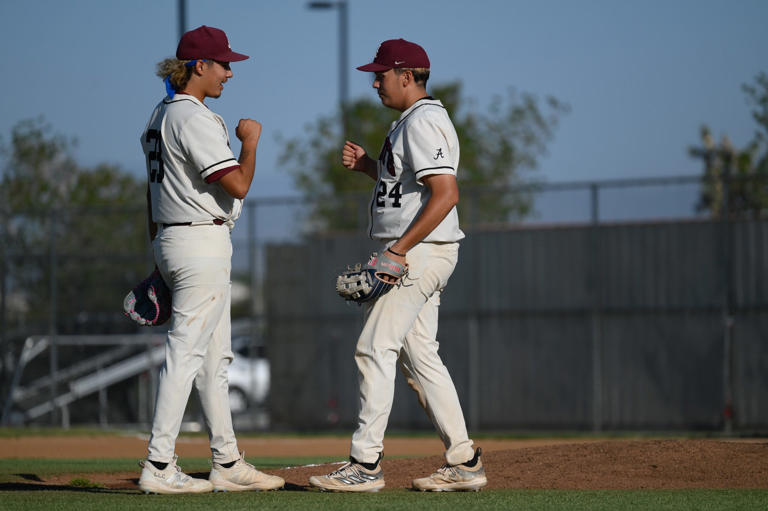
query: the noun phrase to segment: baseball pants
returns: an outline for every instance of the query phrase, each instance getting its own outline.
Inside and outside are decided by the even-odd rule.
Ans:
[[[160,372],[151,437],[149,441],[148,459],[165,463],[173,459],[176,440],[193,383],[198,391],[208,432],[213,460],[219,463],[225,463],[239,459],[228,399],[228,367],[232,360],[230,311],[231,299],[231,285],[230,280],[232,248],[229,229],[226,225],[202,225],[198,226],[173,226],[160,229],[153,243],[155,260],[164,279],[172,290],[173,304],[171,323],[166,342],[166,358]]]
[[[357,429],[353,435],[350,455],[360,462],[375,463],[383,449],[383,439],[393,401],[397,366],[399,365],[410,385],[418,393],[420,402],[426,410],[446,448],[445,457],[448,464],[455,465],[472,459],[474,452],[467,431],[458,396],[451,378],[438,353],[439,344],[436,339],[438,324],[438,313],[441,290],[446,286],[458,260],[459,243],[420,243],[408,252],[409,275],[400,286],[395,287],[364,309],[364,325],[356,347],[355,359],[357,364],[360,390],[360,408]]]

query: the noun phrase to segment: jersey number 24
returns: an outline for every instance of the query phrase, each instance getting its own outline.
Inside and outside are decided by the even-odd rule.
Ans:
[[[391,207],[399,208],[401,207],[402,189],[402,182],[396,182],[389,191],[388,191],[386,182],[380,180],[376,196],[376,203],[378,207],[385,207],[386,203],[385,198],[392,198]]]

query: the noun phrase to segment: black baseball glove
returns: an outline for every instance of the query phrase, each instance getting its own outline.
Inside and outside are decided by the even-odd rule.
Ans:
[[[395,285],[399,284],[402,279],[407,275],[408,267],[393,260],[385,255],[374,252],[368,262],[364,265],[359,263],[349,268],[337,277],[336,288],[339,295],[346,300],[362,303],[374,300],[386,293]],[[390,276],[390,283],[382,279],[384,275]]]
[[[158,269],[155,269],[150,275],[127,294],[124,300],[123,308],[126,315],[140,325],[145,326],[156,326],[165,323],[171,315],[172,295],[170,290],[164,281]]]

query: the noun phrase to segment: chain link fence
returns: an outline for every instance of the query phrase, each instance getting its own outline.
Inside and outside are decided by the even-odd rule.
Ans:
[[[459,207],[465,239],[459,266],[445,294],[441,326],[442,351],[473,428],[656,429],[660,428],[759,429],[768,425],[767,413],[757,404],[766,390],[766,310],[765,218],[716,215],[700,209],[701,178],[682,177],[527,185],[523,187],[463,190]],[[157,365],[161,362],[163,329],[138,329],[121,314],[122,298],[154,265],[146,233],[145,207],[129,211],[101,209],[3,214],[0,346],[4,424],[148,424],[151,414]],[[229,384],[243,393],[235,419],[240,428],[310,429],[349,427],[353,419],[356,380],[352,355],[360,315],[333,297],[333,274],[351,261],[364,258],[373,245],[365,239],[370,196],[356,195],[310,199],[299,197],[249,199],[233,233],[233,341],[242,360],[267,362],[267,382],[255,364],[245,370],[253,384]],[[413,399],[400,385],[391,422],[405,428],[429,427]],[[199,413],[194,398],[188,409],[188,426],[194,429]],[[689,363],[697,352],[701,363]]]

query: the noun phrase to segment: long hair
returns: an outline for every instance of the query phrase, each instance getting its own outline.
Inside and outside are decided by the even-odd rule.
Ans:
[[[164,80],[168,76],[173,87],[178,91],[183,90],[190,78],[194,67],[185,65],[191,61],[187,60],[181,60],[174,58],[168,58],[156,64],[156,75]]]

